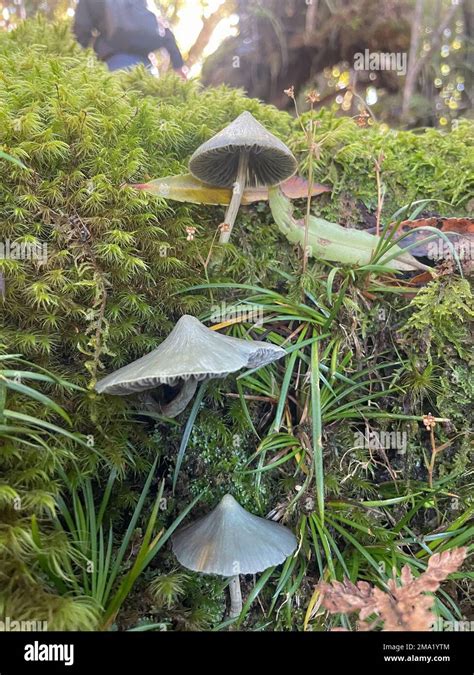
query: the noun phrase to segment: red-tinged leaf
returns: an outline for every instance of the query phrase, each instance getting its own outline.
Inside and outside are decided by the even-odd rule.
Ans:
[[[420,273],[422,274],[417,275],[410,280],[411,284],[416,285],[414,286],[424,285],[428,283],[433,280],[432,274],[427,272]]]
[[[300,176],[293,176],[281,184],[281,188],[286,197],[293,199],[307,198],[308,194],[308,181]],[[331,188],[314,182],[312,186],[311,196],[316,196],[323,193],[331,192]],[[268,199],[268,190],[266,190],[266,199]]]
[[[474,234],[474,218],[442,217],[429,217],[419,219],[402,221],[401,228],[405,228],[434,227],[445,232],[455,232],[459,234]]]

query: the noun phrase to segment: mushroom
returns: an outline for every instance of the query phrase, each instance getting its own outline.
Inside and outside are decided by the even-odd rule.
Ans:
[[[296,537],[288,528],[269,520],[254,515],[245,510],[231,495],[227,493],[212,512],[179,530],[172,538],[172,549],[179,562],[188,569],[207,574],[215,574],[230,578],[229,585],[231,602],[229,616],[234,619],[239,616],[242,610],[242,599],[239,574],[255,574],[283,562],[297,547]]]
[[[160,407],[160,412],[170,418],[176,417],[184,410],[194,395],[199,381],[216,378],[224,378],[229,374],[244,368],[259,368],[280,358],[286,354],[285,350],[273,344],[259,341],[246,340],[220,334],[206,327],[195,317],[185,314],[179,320],[167,338],[152,352],[110,374],[96,384],[96,392],[117,395],[124,395],[149,390],[164,384],[171,386],[181,385],[180,391],[172,401]]]
[[[297,169],[297,161],[286,145],[263,127],[250,112],[243,112],[239,117],[212,138],[200,146],[194,153],[189,162],[189,169],[196,178],[212,186],[233,188],[232,198],[226,212],[224,224],[221,230],[220,243],[228,243],[247,184],[258,186],[275,186],[293,175]]]

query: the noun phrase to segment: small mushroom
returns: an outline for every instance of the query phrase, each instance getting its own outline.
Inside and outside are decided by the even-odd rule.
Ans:
[[[221,230],[220,242],[225,244],[229,241],[246,185],[259,186],[275,186],[293,175],[297,169],[296,159],[286,145],[263,127],[249,112],[243,112],[237,119],[197,149],[189,160],[189,169],[196,178],[212,186],[233,188],[232,198],[226,212],[224,224]]]
[[[117,395],[127,395],[152,389],[164,384],[171,386],[181,385],[180,391],[172,401],[160,408],[160,412],[170,418],[176,417],[184,410],[194,395],[199,381],[216,378],[224,378],[229,374],[244,368],[259,368],[284,356],[286,352],[281,348],[270,343],[242,339],[220,334],[206,327],[195,316],[183,315],[167,338],[152,352],[110,374],[96,384],[96,392]]]
[[[254,515],[245,510],[231,495],[227,493],[212,512],[178,531],[172,538],[172,548],[179,562],[188,569],[207,574],[215,574],[230,578],[229,586],[231,602],[229,616],[233,618],[238,617],[242,610],[242,599],[239,574],[255,574],[283,562],[297,548],[297,541],[294,535],[288,528],[269,520]]]

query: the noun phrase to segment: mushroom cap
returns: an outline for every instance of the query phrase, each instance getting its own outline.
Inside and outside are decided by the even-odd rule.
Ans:
[[[194,571],[228,577],[240,574],[253,574],[283,562],[297,548],[297,541],[294,535],[288,528],[269,520],[253,515],[246,510],[228,493],[213,511],[202,518],[178,531],[172,538],[172,548],[179,562],[185,567]]]
[[[175,385],[180,380],[196,379],[201,380],[225,377],[229,374],[244,368],[253,368],[260,367],[280,358],[286,354],[285,350],[273,344],[260,341],[246,340],[220,334],[206,327],[195,317],[185,314],[178,321],[172,331],[158,347],[148,354],[110,374],[97,383],[95,388],[97,392],[118,395],[125,395],[154,388],[161,384]]]
[[[196,150],[189,161],[189,169],[196,178],[210,185],[221,187],[232,187],[237,177],[240,152],[244,150],[249,151],[249,158],[246,184],[252,185],[271,186],[277,185],[294,174],[297,169],[297,161],[287,146],[267,130],[248,112],[244,112],[239,117]]]

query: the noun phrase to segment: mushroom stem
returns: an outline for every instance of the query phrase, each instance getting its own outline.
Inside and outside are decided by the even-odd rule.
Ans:
[[[246,184],[249,159],[249,152],[244,150],[240,152],[237,176],[235,182],[231,200],[225,215],[224,223],[226,227],[222,229],[219,241],[221,243],[228,243],[230,239],[231,234],[242,200]]]
[[[240,583],[240,578],[238,574],[230,578],[229,587],[231,603],[230,607],[229,616],[231,618],[235,618],[241,615],[242,609],[242,599]]]
[[[162,414],[169,418],[173,418],[179,415],[187,406],[193,397],[196,391],[198,383],[197,378],[192,377],[185,381],[177,395],[167,404],[162,406],[161,409]]]

